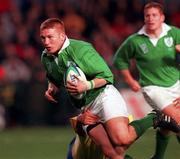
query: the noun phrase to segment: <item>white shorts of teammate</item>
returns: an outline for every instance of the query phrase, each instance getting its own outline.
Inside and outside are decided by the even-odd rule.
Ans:
[[[158,109],[162,110],[168,106],[173,103],[174,100],[180,96],[180,80],[178,80],[173,86],[169,87],[152,86],[147,86],[142,88],[142,91],[146,101],[150,104],[152,108],[157,109]]]
[[[123,98],[118,90],[112,85],[107,85],[103,92],[100,93],[95,100],[85,107],[85,109],[87,108],[91,110],[92,113],[99,116],[100,117],[100,121],[104,123],[110,119],[118,117],[128,117],[129,113],[128,113],[126,104]]]

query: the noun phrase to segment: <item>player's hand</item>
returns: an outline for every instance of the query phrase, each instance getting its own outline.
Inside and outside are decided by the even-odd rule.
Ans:
[[[179,107],[180,109],[180,97],[176,98],[173,102],[173,103],[175,107]]]
[[[89,89],[90,85],[89,81],[83,79],[79,76],[74,75],[75,80],[74,81],[74,82],[67,81],[67,83],[66,88],[68,92],[72,95],[77,95],[81,93],[83,93],[87,91]]]
[[[45,97],[50,101],[55,103],[59,103],[58,102],[54,97],[54,94],[57,93],[58,89],[54,84],[50,83],[49,82],[48,88],[45,93]]]
[[[88,108],[87,110],[86,110],[77,117],[78,121],[79,121],[85,125],[88,125],[95,124],[99,121],[99,117],[98,116],[93,114]]]
[[[130,88],[135,92],[138,92],[141,88],[140,84],[135,80],[132,81],[127,84],[131,87]]]

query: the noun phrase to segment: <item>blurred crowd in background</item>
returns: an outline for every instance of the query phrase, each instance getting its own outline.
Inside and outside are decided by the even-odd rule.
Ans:
[[[117,48],[127,36],[139,30],[143,23],[143,13],[142,9],[147,0],[0,0],[0,127],[4,127],[4,119],[5,119],[7,127],[19,126],[42,125],[63,125],[67,123],[69,117],[76,113],[76,109],[72,107],[68,99],[64,90],[58,95],[59,103],[57,104],[50,103],[43,97],[47,86],[46,76],[41,64],[40,59],[41,53],[43,49],[39,37],[39,26],[41,22],[50,17],[58,17],[64,21],[68,37],[87,41],[93,44],[96,49],[104,58],[114,73],[115,74],[116,84],[120,89],[124,86],[112,65],[112,58]],[[180,0],[159,0],[164,4],[167,23],[180,27]],[[132,70],[137,77],[136,71],[132,69]]]

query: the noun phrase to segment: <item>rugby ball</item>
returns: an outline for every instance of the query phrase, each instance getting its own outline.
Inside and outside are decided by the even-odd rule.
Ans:
[[[74,82],[72,83],[77,83],[77,80],[75,76],[81,76],[82,79],[86,80],[86,77],[82,70],[78,67],[73,65],[70,65],[67,69],[64,76],[64,85],[68,84],[67,83],[67,81]],[[82,99],[86,93],[85,91],[84,93],[83,93],[76,95],[71,95],[73,98],[78,99]]]

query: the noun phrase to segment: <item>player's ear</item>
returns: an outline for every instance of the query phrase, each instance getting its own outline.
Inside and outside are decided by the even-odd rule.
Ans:
[[[161,21],[164,22],[165,20],[165,15],[163,13],[161,16]]]
[[[60,38],[63,42],[65,38],[66,37],[64,33],[60,33]]]

